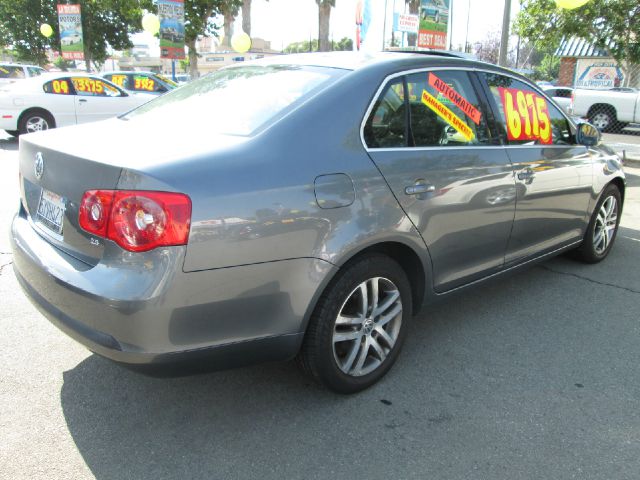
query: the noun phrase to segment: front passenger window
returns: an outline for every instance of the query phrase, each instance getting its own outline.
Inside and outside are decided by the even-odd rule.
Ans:
[[[500,115],[499,120],[501,130],[505,131],[509,145],[533,145],[537,144],[556,145],[569,145],[575,143],[568,120],[558,109],[541,94],[525,83],[514,78],[498,74],[486,73],[485,77],[497,106]]]

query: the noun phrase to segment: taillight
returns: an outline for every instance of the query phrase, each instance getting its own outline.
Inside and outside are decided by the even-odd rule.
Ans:
[[[139,252],[153,249],[160,246],[183,245],[187,243],[189,233],[191,213],[191,202],[188,196],[179,193],[147,191],[104,190],[91,190],[84,193],[80,206],[79,225],[88,232],[112,240],[126,250]]]

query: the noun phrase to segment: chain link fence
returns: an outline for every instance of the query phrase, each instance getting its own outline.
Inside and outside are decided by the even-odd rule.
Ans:
[[[571,115],[586,119],[601,131],[607,133],[635,135],[640,135],[640,65],[629,65],[623,69],[615,65],[594,62],[586,69],[576,69],[572,87],[557,87],[554,98]]]

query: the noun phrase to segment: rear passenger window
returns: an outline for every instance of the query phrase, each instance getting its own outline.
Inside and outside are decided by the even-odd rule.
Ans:
[[[48,93],[62,95],[72,95],[73,93],[71,90],[70,85],[68,79],[59,79],[47,82],[43,86],[44,93]]]
[[[569,145],[575,143],[568,120],[554,105],[530,86],[523,82],[507,76],[487,73],[485,77],[499,111],[499,122],[501,128],[506,135],[509,144],[524,145],[546,144],[551,145]]]
[[[486,119],[481,109],[479,100],[467,73],[459,70],[438,70],[429,72],[423,72],[407,76],[407,83],[410,112],[410,132],[409,145],[418,147],[439,146],[467,146],[489,144],[490,140]]]
[[[388,84],[383,91],[376,102],[368,118],[364,128],[364,137],[366,145],[370,148],[390,148],[403,147],[407,146],[406,137],[406,114],[404,98],[404,87],[402,79],[396,79]]]
[[[108,80],[124,89],[129,89],[129,79],[128,75],[122,74],[108,74],[104,76]]]

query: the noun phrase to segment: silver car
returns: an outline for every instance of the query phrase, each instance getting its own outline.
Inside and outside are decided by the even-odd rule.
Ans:
[[[96,353],[135,368],[222,368],[261,361],[297,358],[309,374],[334,391],[346,393],[360,391],[380,379],[396,361],[412,317],[424,306],[468,287],[570,250],[583,261],[594,263],[606,258],[615,240],[626,188],[619,157],[599,142],[599,132],[589,124],[574,125],[534,84],[508,70],[443,54],[342,52],[274,57],[224,69],[160,97],[117,119],[21,136],[19,155],[21,202],[11,230],[15,274],[30,299],[55,325]]]

